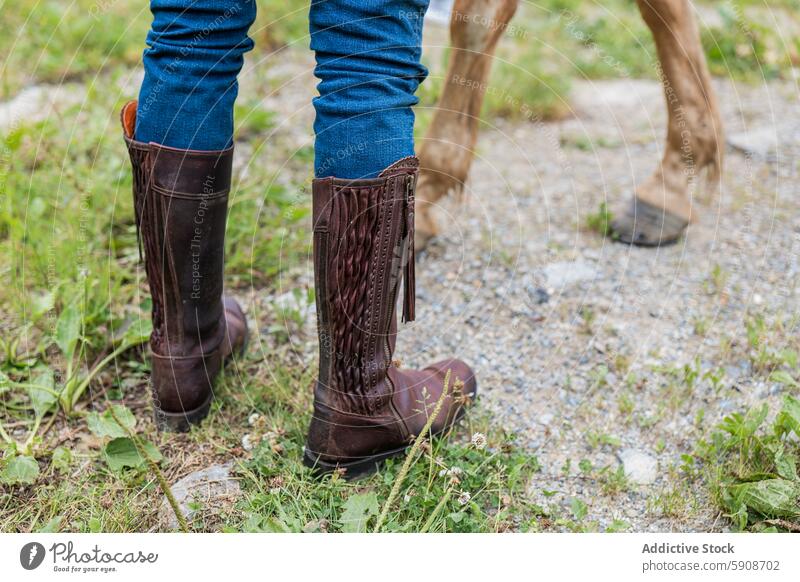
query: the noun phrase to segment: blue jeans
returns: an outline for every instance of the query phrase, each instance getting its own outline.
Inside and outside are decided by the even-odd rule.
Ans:
[[[316,177],[371,178],[400,158],[414,154],[413,134],[415,91],[428,72],[420,63],[423,19],[429,0],[312,0],[310,15],[311,48],[315,51],[319,96],[315,98],[315,173]],[[145,75],[139,97],[135,139],[183,149],[220,150],[232,144],[234,103],[238,92],[237,76],[242,67],[244,54],[254,46],[247,33],[256,16],[255,0],[150,0],[154,18],[144,54]]]

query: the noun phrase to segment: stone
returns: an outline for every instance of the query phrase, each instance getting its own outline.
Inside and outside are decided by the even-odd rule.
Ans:
[[[312,325],[316,323],[316,305],[314,301],[309,302],[305,293],[297,293],[289,291],[273,298],[272,302],[275,308],[285,313],[297,313],[306,325]]]
[[[85,99],[86,89],[80,84],[65,84],[60,86],[46,85],[37,85],[26,88],[9,101],[0,103],[0,129],[7,130],[14,130],[18,124],[23,123],[29,124],[40,121]]]
[[[564,261],[551,263],[545,266],[542,270],[542,274],[546,280],[549,287],[557,289],[596,278],[598,274],[597,269],[591,264],[585,261],[579,260],[574,261]]]
[[[622,80],[602,80],[580,81],[574,83],[570,96],[573,109],[579,112],[580,116],[590,118],[602,118],[607,119],[610,112],[618,114],[623,121],[625,117],[631,117],[631,111],[637,111],[645,114],[658,115],[663,107],[663,91],[659,82],[650,80],[640,80],[629,78]]]
[[[749,131],[729,134],[727,138],[728,143],[734,148],[747,155],[754,156],[764,159],[771,158],[777,150],[778,140],[778,129],[774,126],[753,129]]]
[[[550,413],[545,413],[541,415],[540,415],[538,420],[540,424],[547,426],[551,424],[554,419],[554,415]]]
[[[194,517],[197,509],[190,506],[198,504],[203,508],[216,508],[225,504],[229,504],[239,496],[241,489],[238,481],[231,473],[233,466],[233,462],[229,462],[222,465],[213,465],[191,473],[181,479],[171,486],[172,492],[183,514],[190,523]],[[167,528],[173,530],[181,528],[178,521],[165,495],[159,510],[159,522]]]
[[[640,485],[648,485],[654,483],[657,478],[658,461],[655,458],[641,451],[634,449],[623,449],[618,456],[623,465],[623,469],[626,477],[630,482]]]
[[[453,5],[453,0],[431,0],[429,7],[425,16],[426,21],[446,26],[450,21],[450,17]]]
[[[539,287],[535,287],[529,286],[525,288],[525,289],[529,299],[533,304],[537,305],[541,305],[546,303],[550,300],[550,296],[546,289]]]

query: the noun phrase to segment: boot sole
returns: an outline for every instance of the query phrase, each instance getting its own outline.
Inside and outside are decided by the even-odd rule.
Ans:
[[[385,460],[392,458],[403,456],[410,445],[407,445],[399,448],[394,449],[355,461],[344,463],[330,463],[314,458],[309,452],[304,452],[303,463],[306,467],[310,468],[314,477],[321,477],[339,470],[344,470],[344,478],[349,481],[359,479],[374,474]]]
[[[199,424],[208,416],[214,396],[212,392],[201,406],[189,411],[175,413],[167,412],[159,408],[155,407],[154,412],[154,417],[157,429],[162,432],[167,432],[184,433],[189,431],[193,425]],[[242,346],[237,355],[241,357],[245,354],[249,343],[249,333],[248,333]],[[227,365],[231,360],[230,355],[224,364]]]
[[[311,469],[312,475],[318,478],[338,470],[344,470],[344,479],[350,481],[367,477],[377,472],[383,462],[389,459],[404,456],[406,451],[413,445],[409,444],[404,446],[346,463],[331,463],[320,460],[319,457],[315,458],[308,451],[304,451],[303,464]],[[464,418],[467,411],[462,409],[450,425],[431,435],[432,438],[436,438],[449,430]]]

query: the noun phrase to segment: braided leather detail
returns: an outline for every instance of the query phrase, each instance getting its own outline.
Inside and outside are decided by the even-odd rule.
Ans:
[[[379,220],[380,204],[383,188],[335,187],[332,198],[328,258],[328,290],[330,301],[330,331],[333,344],[332,376],[331,383],[342,405],[349,410],[366,412],[365,400],[374,376],[368,368],[369,356],[373,351],[375,342],[373,315],[370,310],[374,300],[375,275],[373,254],[379,239],[381,221]],[[349,387],[346,392],[340,387]]]

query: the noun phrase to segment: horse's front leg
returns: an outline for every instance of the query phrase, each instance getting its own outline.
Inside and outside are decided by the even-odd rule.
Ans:
[[[441,197],[452,191],[459,191],[467,177],[472,160],[478,131],[480,111],[485,93],[494,52],[498,41],[516,10],[518,0],[456,0],[450,20],[451,51],[444,87],[430,125],[418,151],[421,167],[417,192],[416,213],[416,243],[421,250],[439,231],[431,212],[432,208]]]
[[[642,246],[659,246],[676,242],[693,218],[693,187],[703,169],[707,170],[712,181],[719,177],[722,158],[722,128],[716,100],[691,5],[688,0],[637,0],[640,11],[655,39],[668,111],[668,127],[664,157],[654,173],[637,189],[630,205],[612,221],[612,228],[618,240]]]

